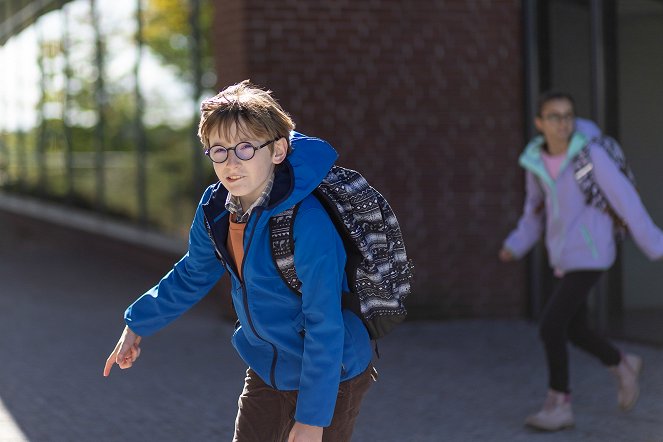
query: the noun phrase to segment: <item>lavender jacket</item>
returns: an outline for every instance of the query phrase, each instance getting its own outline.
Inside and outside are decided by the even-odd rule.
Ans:
[[[592,206],[587,205],[583,194],[575,179],[572,160],[588,142],[592,138],[600,134],[598,127],[589,120],[576,119],[576,127],[557,179],[553,180],[545,168],[541,154],[544,137],[538,136],[531,140],[520,157],[518,162],[526,171],[526,195],[523,213],[518,222],[516,229],[512,231],[504,242],[504,246],[517,258],[523,257],[536,243],[545,229],[545,241],[551,267],[558,273],[579,270],[607,270],[615,261],[616,249],[613,222],[608,214]],[[615,211],[627,223],[630,235],[637,245],[648,258],[653,260],[663,258],[663,232],[654,224],[635,189],[601,147],[589,145],[596,182]],[[536,212],[543,200],[545,209]]]

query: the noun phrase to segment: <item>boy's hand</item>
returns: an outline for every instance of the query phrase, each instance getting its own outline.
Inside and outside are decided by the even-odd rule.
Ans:
[[[314,426],[303,424],[304,423],[295,422],[295,423],[289,434],[288,442],[321,442],[323,433],[323,427]]]
[[[511,262],[515,260],[513,253],[509,250],[505,248],[502,248],[499,252],[498,256],[501,261],[504,262]]]
[[[105,365],[103,373],[105,377],[109,376],[112,367],[116,362],[121,369],[130,368],[139,356],[141,351],[139,346],[141,339],[141,337],[137,335],[126,326],[115,348],[108,358]]]

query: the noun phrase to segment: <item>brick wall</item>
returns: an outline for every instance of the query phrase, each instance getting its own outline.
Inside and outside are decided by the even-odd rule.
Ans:
[[[340,164],[360,170],[390,201],[401,222],[409,253],[416,264],[416,281],[408,306],[413,317],[516,316],[525,312],[526,296],[524,265],[503,265],[495,258],[503,238],[515,222],[522,204],[523,173],[515,165],[523,143],[522,68],[520,2],[515,0],[486,0],[448,1],[340,0],[336,1],[286,0],[277,2],[252,0],[215,1],[215,49],[220,88],[246,78],[270,88],[295,120],[299,131],[325,138],[340,151]]]

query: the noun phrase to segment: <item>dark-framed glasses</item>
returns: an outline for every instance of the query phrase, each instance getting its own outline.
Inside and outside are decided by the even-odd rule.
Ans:
[[[280,139],[281,136],[257,146],[255,146],[249,142],[244,141],[237,144],[233,147],[226,147],[219,145],[212,146],[205,150],[205,154],[209,157],[212,162],[217,163],[223,163],[228,159],[229,151],[232,149],[239,160],[247,161],[253,158],[256,151]]]
[[[571,122],[575,117],[574,113],[567,113],[563,114],[555,113],[551,113],[542,117],[544,120],[558,124],[563,121],[567,122]]]

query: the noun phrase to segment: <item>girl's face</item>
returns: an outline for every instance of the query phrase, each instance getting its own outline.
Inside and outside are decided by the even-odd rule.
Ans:
[[[555,143],[568,142],[574,130],[574,120],[575,116],[572,103],[566,99],[555,99],[549,101],[544,104],[541,110],[541,115],[535,119],[536,128],[541,132],[548,143]]]
[[[229,150],[227,158],[223,163],[213,163],[215,173],[225,188],[234,196],[239,197],[243,210],[248,209],[258,198],[265,187],[276,165],[281,163],[285,159],[287,150],[287,142],[285,138],[281,138],[256,151],[250,160],[240,160],[234,150]],[[211,132],[209,138],[210,150],[215,146],[222,146],[226,148],[232,148],[243,142],[248,142],[255,147],[262,145],[270,140],[252,135],[248,131],[240,130],[234,124],[228,132],[232,137],[227,140],[221,130]]]

